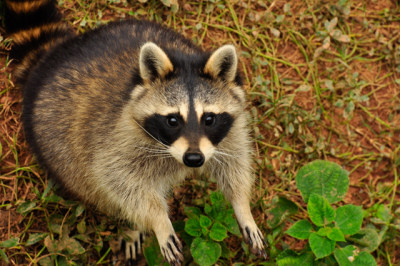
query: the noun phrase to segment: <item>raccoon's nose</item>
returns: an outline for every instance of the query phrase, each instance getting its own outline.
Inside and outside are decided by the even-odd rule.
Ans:
[[[202,166],[205,160],[204,155],[201,153],[188,153],[188,152],[184,154],[183,159],[184,164],[189,167],[198,167]]]

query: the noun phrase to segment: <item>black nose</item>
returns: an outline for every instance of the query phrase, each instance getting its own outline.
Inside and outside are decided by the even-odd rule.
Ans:
[[[185,153],[183,157],[183,161],[186,166],[191,167],[199,167],[203,165],[205,159],[203,154],[201,153]]]

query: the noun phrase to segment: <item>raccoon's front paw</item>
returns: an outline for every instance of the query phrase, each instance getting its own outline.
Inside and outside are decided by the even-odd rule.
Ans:
[[[252,225],[247,225],[243,228],[241,228],[244,240],[249,246],[250,247],[250,251],[258,257],[262,257],[265,259],[267,258],[267,254],[266,254],[264,245],[267,246],[267,245],[264,240],[263,236],[261,232],[256,225],[250,226]]]
[[[144,240],[144,234],[139,231],[135,231],[131,230],[133,231],[125,231],[125,235],[129,237],[129,240],[124,239],[126,238],[120,237],[120,249],[123,253],[124,251],[125,258],[125,262],[129,265],[134,265],[135,261],[139,258],[138,257],[142,252],[142,247]]]
[[[177,236],[175,234],[171,235],[170,235],[166,242],[160,244],[161,251],[163,256],[167,262],[171,265],[175,266],[176,265],[180,265],[183,261],[182,249],[182,245],[180,241]]]

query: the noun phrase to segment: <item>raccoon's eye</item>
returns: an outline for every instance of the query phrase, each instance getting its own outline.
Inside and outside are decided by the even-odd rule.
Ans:
[[[215,119],[215,114],[206,114],[205,118],[204,119],[205,126],[213,126],[215,123],[216,117]]]
[[[175,127],[179,126],[179,122],[177,118],[174,116],[168,116],[167,119],[167,125],[171,127]]]

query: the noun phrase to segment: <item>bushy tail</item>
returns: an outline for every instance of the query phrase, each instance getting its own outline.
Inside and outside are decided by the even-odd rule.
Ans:
[[[15,74],[19,83],[24,82],[28,75],[30,69],[39,61],[41,56],[55,45],[73,36],[73,32],[70,27],[66,23],[62,21],[62,17],[56,5],[57,0],[6,0],[5,19],[5,26],[7,32],[13,40],[13,44],[10,57],[19,63]]]

